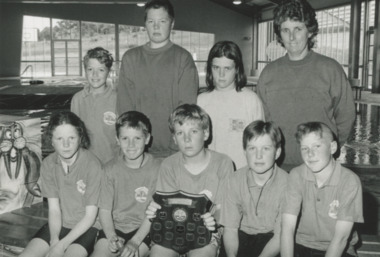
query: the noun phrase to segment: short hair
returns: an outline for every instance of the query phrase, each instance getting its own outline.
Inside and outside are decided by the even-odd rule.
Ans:
[[[116,132],[118,138],[120,134],[120,128],[124,127],[128,127],[136,129],[143,130],[142,131],[146,137],[150,134],[151,134],[151,130],[152,128],[151,123],[148,117],[142,113],[137,111],[129,111],[120,115],[117,120],[115,124]]]
[[[151,0],[145,4],[145,11],[144,20],[145,22],[147,18],[147,14],[150,9],[155,9],[164,8],[167,12],[172,21],[175,19],[174,10],[173,6],[170,1],[166,0]]]
[[[245,151],[249,141],[254,138],[265,135],[269,135],[273,143],[277,149],[282,147],[281,146],[282,140],[281,132],[278,126],[273,122],[266,122],[261,120],[257,120],[252,122],[244,129],[243,136],[243,148]]]
[[[306,123],[302,123],[297,126],[297,130],[295,135],[296,139],[299,144],[304,136],[309,134],[311,133],[315,133],[319,135],[322,138],[326,137],[332,141],[334,141],[338,142],[336,134],[332,131],[330,127],[328,127],[325,123],[319,122],[308,122]]]
[[[316,18],[316,14],[315,11],[309,3],[305,0],[285,0],[274,9],[274,30],[277,37],[277,41],[284,47],[281,36],[281,24],[288,19],[295,21],[303,22],[306,25],[308,32],[312,34],[308,39],[308,48],[309,50],[314,47],[315,42],[315,38],[317,35],[319,30],[318,27],[318,22]]]
[[[87,68],[89,60],[90,59],[97,59],[100,63],[105,64],[105,66],[109,69],[111,69],[112,65],[114,60],[111,53],[103,48],[101,47],[97,47],[87,51],[86,55],[85,55],[83,60],[84,64],[84,67]]]
[[[61,111],[63,112],[59,112],[52,115],[47,126],[46,131],[47,144],[51,145],[52,141],[53,133],[56,128],[61,125],[68,124],[73,126],[76,130],[80,139],[80,147],[87,149],[90,147],[90,141],[88,133],[86,127],[84,123],[77,115],[72,112],[68,111]]]
[[[210,118],[209,116],[202,108],[195,104],[185,104],[178,106],[171,114],[169,118],[169,128],[172,134],[176,133],[174,128],[176,123],[180,124],[178,125],[182,125],[187,121],[195,121],[199,122],[203,130],[209,130],[210,126]]]
[[[213,91],[215,88],[212,72],[212,63],[214,58],[225,57],[234,61],[236,70],[237,70],[235,77],[236,91],[241,91],[242,88],[245,87],[247,81],[246,76],[244,70],[244,66],[240,49],[237,44],[231,41],[222,41],[215,43],[209,52],[206,69],[206,77],[207,91]]]

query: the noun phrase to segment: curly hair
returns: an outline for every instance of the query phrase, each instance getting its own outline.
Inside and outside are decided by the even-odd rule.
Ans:
[[[103,48],[101,47],[97,47],[87,51],[87,54],[85,55],[83,61],[85,69],[86,68],[90,59],[97,59],[100,63],[105,64],[105,66],[109,69],[111,69],[112,65],[114,60],[111,53]]]
[[[308,40],[308,48],[309,50],[314,47],[315,43],[315,38],[317,35],[319,30],[318,27],[318,22],[316,18],[316,14],[315,11],[309,3],[305,0],[285,0],[274,9],[274,30],[277,37],[277,41],[284,47],[281,36],[281,24],[285,21],[289,19],[295,21],[303,22],[306,26],[308,31],[311,35]]]

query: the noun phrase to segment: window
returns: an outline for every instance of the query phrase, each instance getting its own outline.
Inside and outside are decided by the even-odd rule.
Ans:
[[[84,73],[82,62],[83,57],[89,49],[100,46],[108,50],[113,54],[115,61],[114,69],[118,74],[120,60],[125,51],[134,47],[145,44],[149,40],[144,27],[132,26],[120,24],[120,25],[105,23],[56,19],[30,16],[24,16],[22,57],[21,64],[21,71],[27,70],[21,76],[39,77],[60,76],[82,76]],[[209,51],[214,43],[214,34],[174,30],[172,30],[171,37],[172,41],[188,50],[192,55],[201,77],[205,75],[205,66]]]
[[[51,70],[51,45],[50,18],[24,16],[23,24],[22,47],[20,71],[20,76],[25,77],[46,77],[52,75]]]

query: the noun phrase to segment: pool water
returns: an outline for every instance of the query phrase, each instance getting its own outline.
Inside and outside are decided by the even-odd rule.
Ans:
[[[380,166],[380,105],[370,104],[356,103],[356,118],[353,130],[352,131],[346,144],[342,148],[339,159],[342,163],[350,165],[361,165]]]

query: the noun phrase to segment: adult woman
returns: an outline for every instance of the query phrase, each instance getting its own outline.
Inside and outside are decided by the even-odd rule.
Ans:
[[[344,144],[348,137],[355,118],[355,111],[351,88],[344,71],[339,63],[328,57],[318,54],[311,50],[315,43],[315,38],[318,32],[318,24],[314,10],[306,0],[288,0],[279,5],[274,11],[274,29],[279,42],[288,50],[286,55],[267,65],[260,75],[258,86],[258,94],[263,102],[266,119],[275,121],[282,130],[285,140],[285,156],[282,167],[288,170],[302,163],[301,156],[294,135],[298,124],[309,121],[319,121],[325,123],[338,135],[340,145]]]

